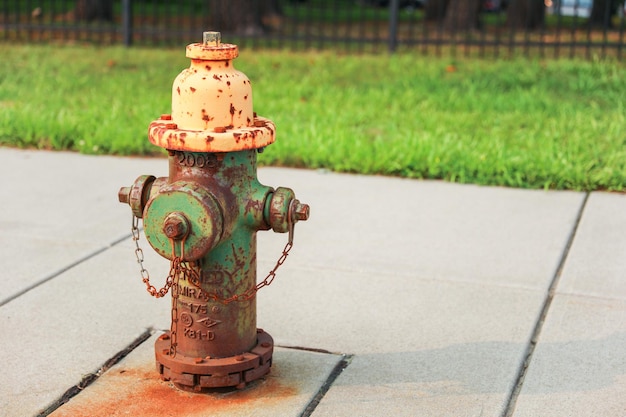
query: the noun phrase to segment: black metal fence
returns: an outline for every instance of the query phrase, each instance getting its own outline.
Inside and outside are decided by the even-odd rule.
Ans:
[[[526,55],[552,57],[623,57],[626,32],[623,0],[315,0],[0,0],[0,41],[21,42],[82,42],[103,44],[148,45],[179,45],[200,41],[204,30],[220,30],[224,40],[242,46],[302,49],[323,49],[328,48],[351,51],[381,51],[414,50],[429,54],[500,56]]]

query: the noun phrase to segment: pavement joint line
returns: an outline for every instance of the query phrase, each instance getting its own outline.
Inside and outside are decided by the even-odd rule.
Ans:
[[[560,292],[554,293],[561,296],[578,297],[588,299],[598,300],[613,301],[623,302],[626,301],[626,298],[622,297],[613,296],[607,295],[602,295],[585,293],[583,292],[572,291],[570,292]]]
[[[342,354],[342,358],[335,366],[324,383],[320,388],[316,394],[308,404],[300,416],[301,417],[310,417],[325,395],[334,383],[337,378],[350,364],[355,355],[353,354]]]
[[[1,307],[18,298],[30,291],[51,280],[57,277],[71,269],[117,245],[127,239],[131,237],[131,234],[125,234],[125,235],[104,246],[103,246],[71,263],[46,276],[40,280],[32,284],[7,298],[0,301],[0,307]]]
[[[35,417],[45,417],[50,414],[69,401],[94,382],[109,369],[118,363],[130,353],[148,339],[149,339],[154,332],[154,328],[148,328],[126,347],[107,360],[96,372],[85,375],[78,384],[74,385],[66,391],[55,401],[43,411]]]
[[[578,212],[577,216],[558,264],[554,274],[540,313],[527,346],[524,359],[518,370],[516,382],[511,391],[504,411],[502,417],[512,417],[516,407],[517,400],[521,391],[526,375],[529,366],[532,360],[535,348],[538,343],[542,328],[550,309],[559,282],[566,262],[573,244],[591,192],[586,192]]]
[[[281,345],[276,344],[278,345],[274,345],[277,347],[288,349],[298,350],[325,354],[342,355],[341,353],[328,351],[329,350],[318,348],[311,348],[299,346]]]

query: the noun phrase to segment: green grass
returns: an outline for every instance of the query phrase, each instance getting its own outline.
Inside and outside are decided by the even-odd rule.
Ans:
[[[597,189],[624,190],[626,183],[626,65],[611,61],[458,59],[425,57],[416,54],[339,56],[331,53],[298,53],[244,50],[234,64],[252,80],[256,112],[273,120],[278,126],[277,142],[260,155],[260,163],[408,177],[440,179],[460,182],[530,188],[593,190]],[[105,48],[78,46],[0,46],[0,145],[73,150],[85,153],[129,155],[160,153],[147,139],[148,122],[170,111],[171,85],[176,75],[189,64],[182,47],[172,50]]]

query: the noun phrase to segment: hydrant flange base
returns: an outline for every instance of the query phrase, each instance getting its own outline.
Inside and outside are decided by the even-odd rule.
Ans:
[[[195,391],[201,391],[205,389],[225,387],[242,387],[246,384],[264,376],[269,373],[272,361],[273,349],[273,338],[261,329],[257,329],[257,344],[249,351],[235,356],[224,358],[196,358],[188,357],[178,354],[174,357],[170,356],[170,336],[169,331],[160,336],[155,343],[155,352],[158,372],[163,380],[171,381],[181,389]]]

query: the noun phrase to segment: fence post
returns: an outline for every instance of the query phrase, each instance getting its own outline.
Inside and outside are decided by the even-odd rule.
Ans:
[[[397,48],[398,42],[398,31],[399,9],[399,0],[391,0],[389,3],[389,31],[388,46],[389,52],[395,52]]]
[[[132,45],[133,39],[133,27],[132,4],[132,0],[122,0],[122,32],[123,42],[124,46],[128,47]]]

